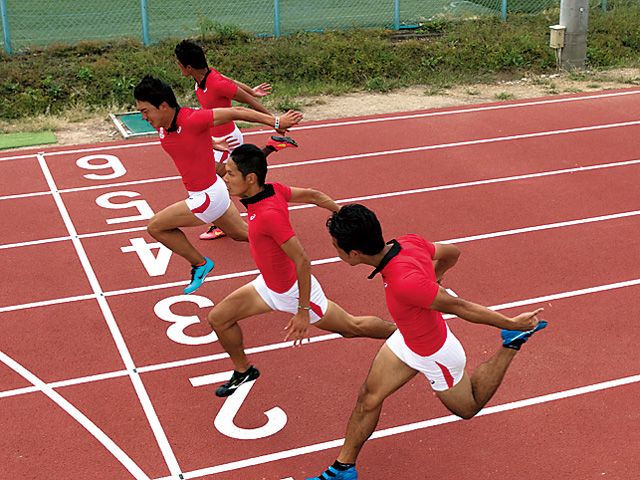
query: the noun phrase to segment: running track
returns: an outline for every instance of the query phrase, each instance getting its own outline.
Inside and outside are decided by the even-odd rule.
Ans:
[[[447,275],[446,286],[463,297],[512,314],[542,306],[549,326],[522,349],[490,405],[472,421],[457,420],[435,399],[423,378],[416,378],[387,401],[376,434],[364,447],[358,466],[361,479],[637,479],[640,382],[640,301],[640,147],[640,88],[561,97],[302,124],[291,133],[302,147],[271,155],[269,180],[321,189],[342,203],[361,201],[378,213],[387,238],[414,231],[434,241],[457,243],[463,251],[458,265]],[[0,260],[3,270],[0,293],[0,467],[2,479],[134,479],[299,480],[322,472],[337,456],[348,417],[380,341],[339,338],[314,329],[311,343],[295,349],[281,342],[288,315],[274,314],[243,321],[246,344],[263,377],[226,400],[215,398],[214,389],[229,377],[230,363],[204,322],[212,304],[256,275],[247,245],[226,240],[200,243],[197,228],[188,235],[217,265],[206,284],[192,296],[181,295],[189,273],[184,261],[159,248],[145,232],[146,218],[185,195],[171,162],[155,139],[2,154],[0,158]],[[354,314],[376,313],[388,319],[380,280],[368,281],[369,268],[339,264],[324,228],[326,210],[292,207],[291,220],[328,295]],[[465,347],[471,372],[499,347],[499,331],[451,318],[450,325]],[[271,132],[251,130],[246,139],[261,145]]]

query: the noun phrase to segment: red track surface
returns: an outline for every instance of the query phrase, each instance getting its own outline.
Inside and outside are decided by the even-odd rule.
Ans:
[[[376,434],[365,446],[358,462],[361,479],[539,479],[636,478],[639,382],[640,254],[639,181],[640,89],[303,124],[291,133],[302,147],[272,155],[268,180],[323,190],[339,201],[361,201],[378,213],[387,238],[414,231],[433,241],[454,241],[464,252],[446,284],[462,297],[512,313],[543,306],[550,325],[520,352],[498,392],[481,415],[470,421],[458,421],[434,398],[423,378],[416,378],[387,401]],[[263,376],[249,388],[245,400],[239,392],[225,401],[214,396],[215,385],[225,381],[232,366],[204,323],[212,304],[255,276],[248,246],[227,239],[206,243],[197,240],[197,229],[187,234],[217,265],[208,282],[193,296],[182,296],[189,270],[183,259],[140,246],[154,243],[144,228],[148,214],[184,197],[184,190],[171,162],[154,140],[46,150],[43,154],[16,152],[0,155],[0,262],[3,267],[0,297],[0,470],[6,478],[39,479],[302,479],[319,473],[335,459],[357,391],[381,342],[361,339],[346,340],[314,330],[313,344],[294,349],[281,344],[288,315],[275,314],[244,320],[245,343]],[[387,315],[380,280],[365,280],[370,269],[338,263],[324,227],[325,212],[315,208],[292,209],[291,220],[329,297],[353,313]],[[448,322],[465,347],[470,372],[500,346],[497,330],[453,319]],[[247,140],[262,145],[269,131],[248,131]],[[112,168],[88,169],[109,160]]]

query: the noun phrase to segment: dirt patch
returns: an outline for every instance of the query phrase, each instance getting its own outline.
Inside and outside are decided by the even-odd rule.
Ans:
[[[306,120],[324,120],[365,115],[420,110],[474,104],[542,97],[565,94],[627,88],[640,85],[640,69],[620,69],[594,73],[586,72],[576,75],[563,74],[535,76],[527,76],[515,81],[504,81],[493,84],[480,84],[446,87],[423,86],[411,87],[387,93],[355,93],[336,96],[303,97],[293,100],[301,106]],[[120,140],[122,137],[108,117],[101,115],[78,122],[70,122],[60,121],[55,133],[60,145],[71,145]]]

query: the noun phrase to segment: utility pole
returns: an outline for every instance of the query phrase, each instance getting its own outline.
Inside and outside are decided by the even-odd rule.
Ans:
[[[564,46],[561,50],[561,58],[563,67],[570,67],[580,69],[584,68],[586,57],[588,22],[589,0],[561,0],[559,24],[566,27],[564,38]]]

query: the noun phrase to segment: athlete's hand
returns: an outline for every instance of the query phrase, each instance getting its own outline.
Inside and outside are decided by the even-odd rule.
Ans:
[[[240,146],[240,141],[239,139],[232,136],[233,135],[227,135],[229,136],[223,138],[226,142],[226,143],[230,150],[233,150],[239,146]]]
[[[252,89],[253,93],[253,96],[257,98],[263,97],[268,95],[271,94],[271,85],[267,83],[262,83]]]
[[[309,343],[310,341],[310,328],[309,310],[300,310],[297,314],[292,317],[285,329],[287,332],[284,339],[286,341],[293,340],[294,346],[301,345],[305,337]]]
[[[299,123],[303,118],[303,113],[292,110],[290,110],[280,117],[279,127],[276,131],[282,135],[283,135],[287,132],[289,128]]]
[[[227,140],[231,137],[226,137],[222,139],[212,139],[213,143],[213,149],[218,151],[230,153],[231,149],[230,145]]]
[[[535,316],[544,310],[540,308],[532,312],[523,313],[517,316],[512,318],[513,326],[508,329],[513,330],[527,331],[532,329],[536,327],[539,321]]]

